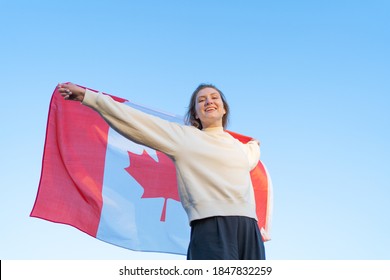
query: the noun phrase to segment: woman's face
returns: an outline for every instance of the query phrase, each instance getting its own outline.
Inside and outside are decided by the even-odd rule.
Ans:
[[[222,127],[222,119],[226,112],[224,106],[223,101],[218,91],[213,88],[204,88],[198,92],[196,99],[195,110],[196,108],[196,118],[200,120],[202,124],[203,128],[218,127]]]

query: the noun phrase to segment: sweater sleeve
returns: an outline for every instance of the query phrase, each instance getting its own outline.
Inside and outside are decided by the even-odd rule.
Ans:
[[[171,156],[174,156],[184,134],[183,132],[184,126],[176,123],[170,122],[152,115],[142,112],[122,103],[113,100],[110,96],[94,92],[87,89],[82,104],[87,106],[97,111],[112,128],[125,137],[135,142],[152,148],[158,150]]]
[[[260,147],[257,141],[256,140],[252,140],[245,144],[247,151],[250,168],[250,170],[254,169],[258,163],[260,159]]]

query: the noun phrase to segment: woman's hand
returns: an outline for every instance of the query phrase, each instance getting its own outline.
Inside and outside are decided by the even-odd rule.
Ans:
[[[254,138],[253,138],[250,140],[256,142],[260,147],[260,141]]]
[[[71,100],[78,101],[82,102],[84,98],[85,93],[85,89],[74,84],[70,83],[63,83],[65,84],[60,83],[59,85],[58,83],[58,91],[60,92],[61,96],[63,96],[65,100]]]

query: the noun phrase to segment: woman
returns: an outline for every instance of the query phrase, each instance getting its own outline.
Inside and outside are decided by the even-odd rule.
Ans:
[[[260,155],[259,143],[255,139],[244,145],[223,130],[227,124],[229,112],[229,107],[222,92],[213,85],[201,84],[192,95],[186,118],[188,125],[182,125],[170,122],[142,112],[121,103],[114,101],[111,97],[82,88],[70,83],[59,84],[59,91],[65,99],[79,101],[98,112],[111,127],[127,138],[133,141],[163,152],[171,158],[175,164],[180,198],[188,217],[191,228],[190,242],[187,254],[187,259],[265,259],[264,246],[257,223],[256,210],[253,188],[251,183],[250,172],[258,163]]]

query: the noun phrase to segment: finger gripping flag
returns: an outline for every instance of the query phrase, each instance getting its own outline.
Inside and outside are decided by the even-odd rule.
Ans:
[[[108,126],[98,113],[77,102],[65,101],[55,88],[50,102],[42,164],[41,176],[35,203],[30,216],[54,222],[70,225],[100,240],[132,250],[170,253],[186,255],[190,232],[186,214],[181,205],[178,193],[174,163],[168,156],[124,138]],[[264,241],[269,240],[270,221],[272,206],[272,185],[268,172],[260,160],[258,166],[250,173],[255,193],[257,214],[260,227]],[[142,106],[117,97],[112,96],[116,101],[124,103],[135,108],[171,121],[182,122],[181,118]],[[245,143],[252,138],[228,131],[236,138]]]

